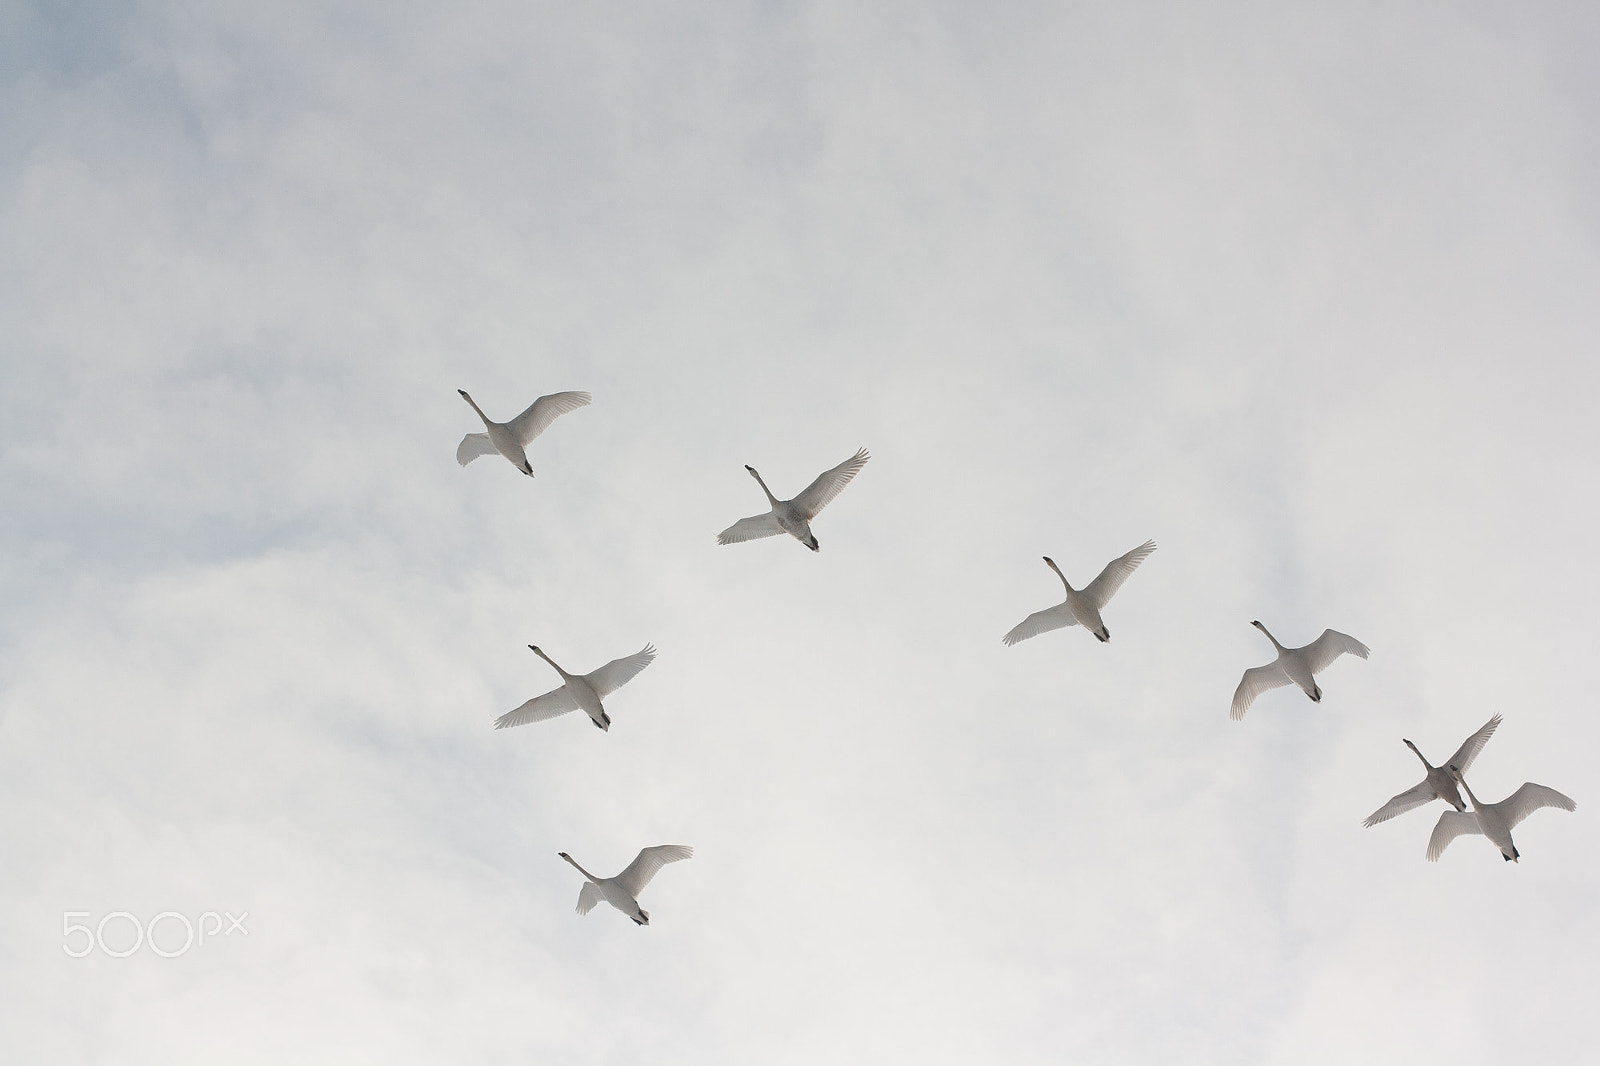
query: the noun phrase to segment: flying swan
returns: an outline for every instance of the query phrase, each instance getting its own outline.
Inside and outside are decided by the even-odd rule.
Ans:
[[[1421,783],[1391,798],[1387,803],[1365,819],[1362,825],[1370,827],[1430,802],[1436,798],[1444,800],[1458,811],[1466,811],[1466,804],[1462,801],[1455,779],[1448,768],[1454,766],[1465,772],[1501,723],[1501,716],[1496,714],[1478,731],[1466,740],[1455,753],[1440,766],[1430,765],[1412,741],[1402,739],[1425,766],[1425,778]]]
[[[859,472],[871,457],[863,447],[849,459],[820,475],[802,492],[791,500],[779,501],[771,492],[754,468],[746,464],[745,469],[758,481],[771,506],[770,512],[742,519],[719,534],[717,539],[719,544],[726,545],[788,533],[815,552],[819,550],[818,542],[808,524]]]
[[[1314,675],[1323,671],[1342,654],[1348,652],[1366,660],[1370,652],[1367,647],[1350,636],[1329,629],[1307,646],[1292,649],[1282,646],[1259,621],[1252,621],[1252,625],[1261,630],[1279,651],[1275,662],[1245,671],[1232,700],[1230,716],[1235,721],[1241,720],[1258,694],[1293,683],[1302,689],[1313,702],[1320,702],[1322,692],[1315,682]]]
[[[1451,841],[1463,834],[1482,834],[1497,846],[1505,861],[1518,861],[1520,856],[1511,838],[1511,830],[1537,809],[1549,806],[1573,812],[1577,806],[1574,801],[1552,788],[1527,781],[1508,798],[1497,803],[1484,803],[1478,800],[1464,780],[1460,766],[1449,766],[1449,771],[1466,789],[1474,809],[1469,813],[1454,811],[1443,812],[1431,835],[1426,854],[1428,861],[1437,861]]]
[[[608,731],[611,721],[600,700],[628,682],[652,662],[656,655],[654,646],[648,643],[640,652],[628,657],[616,659],[587,674],[579,675],[569,674],[538,647],[529,644],[529,649],[541,657],[562,676],[564,683],[561,687],[529,700],[517,708],[495,719],[495,729],[504,729],[553,718],[574,710],[583,710],[600,730]]]
[[[598,903],[603,900],[626,915],[641,927],[649,925],[649,914],[638,905],[637,897],[663,865],[692,857],[693,847],[681,845],[663,845],[643,848],[633,862],[614,878],[599,878],[585,870],[565,852],[557,853],[587,878],[580,891],[575,911],[584,916]]]
[[[478,457],[499,453],[527,476],[534,476],[524,449],[560,415],[591,404],[591,394],[583,391],[571,391],[541,396],[522,413],[506,423],[492,422],[481,410],[466,391],[458,389],[459,394],[473,407],[485,425],[486,432],[466,434],[457,448],[458,463],[464,467]]]
[[[1065,585],[1066,597],[1061,604],[1031,614],[1002,638],[1005,645],[1009,646],[1046,632],[1080,623],[1102,642],[1109,642],[1109,632],[1102,619],[1100,613],[1129,576],[1157,546],[1152,539],[1107,564],[1092,582],[1082,590],[1074,590],[1051,558],[1042,557]]]

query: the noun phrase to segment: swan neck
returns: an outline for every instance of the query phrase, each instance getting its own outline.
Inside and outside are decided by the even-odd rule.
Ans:
[[[1408,740],[1403,741],[1409,749],[1415,754],[1427,769],[1432,770],[1433,768],[1422,755],[1415,745]]]
[[[1053,561],[1047,558],[1046,561],[1049,566],[1056,574],[1064,586],[1067,592],[1071,593],[1076,591],[1072,587],[1058,567]]]
[[[589,881],[598,883],[599,879],[587,871],[569,856],[563,853],[561,857],[575,868],[579,870]]]
[[[540,649],[536,647],[530,646],[530,650],[532,650],[541,658],[545,661],[561,675],[565,678],[570,676],[546,654]]]
[[[774,509],[776,509],[779,503],[777,499],[771,492],[759,474],[752,468],[750,472],[760,486]]]
[[[1460,776],[1458,779],[1469,798],[1475,811],[1481,807],[1481,803],[1477,800],[1470,787],[1466,782],[1464,776]]]
[[[1267,637],[1273,644],[1277,650],[1281,652],[1287,649],[1270,633],[1264,625],[1257,626]]]
[[[467,394],[463,392],[463,397],[475,411],[487,427],[494,425],[481,410],[474,400]]]

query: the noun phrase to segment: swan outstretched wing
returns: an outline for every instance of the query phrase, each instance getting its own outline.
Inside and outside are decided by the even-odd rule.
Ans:
[[[1031,614],[1001,638],[1005,645],[1009,646],[1043,633],[1076,624],[1076,620],[1066,602]]]
[[[802,492],[791,501],[794,510],[807,521],[813,519],[859,472],[871,457],[863,447],[849,459],[820,475]]]
[[[616,659],[585,675],[585,679],[594,690],[597,696],[603,698],[616,690],[629,681],[651,663],[656,656],[656,650],[652,644],[647,644],[640,652],[628,657]]]
[[[745,518],[718,534],[718,543],[724,545],[779,535],[784,532],[773,513],[769,512],[764,514]]]
[[[1476,834],[1481,832],[1476,816],[1470,813],[1453,810],[1443,812],[1430,838],[1427,848],[1426,857],[1429,862],[1437,861],[1447,846],[1457,837],[1464,834]]]
[[[1423,805],[1437,797],[1431,784],[1425,779],[1420,784],[1391,798],[1387,803],[1365,819],[1362,826],[1370,827]]]
[[[1303,649],[1310,669],[1314,675],[1320,673],[1342,654],[1349,653],[1364,659],[1368,658],[1369,650],[1364,644],[1345,634],[1327,628],[1322,635]]]
[[[1156,550],[1156,543],[1150,540],[1109,563],[1097,577],[1083,590],[1083,594],[1095,604],[1097,608],[1103,609],[1127,579],[1149,554]]]
[[[456,456],[459,464],[465,466],[480,456],[497,454],[497,450],[491,441],[487,433],[470,433],[465,435],[458,447]]]
[[[1495,731],[1503,719],[1497,713],[1488,723],[1465,741],[1443,765],[1447,767],[1453,765],[1462,771],[1466,771]]]
[[[523,412],[506,424],[524,447],[541,434],[560,415],[591,404],[592,396],[586,391],[568,391],[539,397]]]
[[[603,898],[600,888],[592,882],[586,881],[580,890],[576,910],[579,915],[587,915]]]
[[[1513,828],[1539,808],[1553,807],[1568,811],[1575,811],[1576,803],[1563,794],[1549,787],[1527,781],[1508,798],[1497,805],[1504,813],[1509,826]]]
[[[1261,693],[1291,684],[1291,680],[1278,664],[1274,662],[1263,666],[1246,670],[1234,695],[1230,709],[1230,718],[1236,721],[1242,720],[1248,708]]]
[[[545,720],[579,709],[579,704],[564,684],[557,689],[529,700],[517,708],[495,719],[495,729],[501,729],[519,726],[533,722]]]
[[[663,845],[643,849],[632,863],[613,879],[635,899],[664,864],[691,858],[693,853],[692,847],[681,845]]]

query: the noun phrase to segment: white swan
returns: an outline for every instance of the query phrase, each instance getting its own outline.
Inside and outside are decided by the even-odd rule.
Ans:
[[[1321,672],[1342,654],[1347,652],[1366,659],[1370,653],[1367,647],[1350,636],[1329,629],[1307,646],[1292,649],[1282,646],[1259,621],[1252,621],[1253,625],[1271,640],[1279,654],[1275,662],[1245,671],[1233,698],[1229,716],[1234,720],[1241,720],[1256,697],[1263,692],[1291,684],[1297,685],[1315,702],[1320,702],[1322,694],[1314,679],[1314,675]]]
[[[588,392],[572,391],[541,396],[523,412],[505,424],[490,421],[467,392],[458,389],[459,394],[473,407],[485,425],[486,433],[468,433],[457,447],[457,462],[464,467],[479,456],[499,453],[525,474],[532,477],[533,471],[523,449],[538,436],[560,415],[590,404],[592,398]]]
[[[587,880],[581,889],[576,908],[578,914],[585,915],[602,899],[627,915],[639,926],[649,925],[649,914],[638,905],[637,897],[664,864],[692,858],[693,847],[681,845],[662,845],[643,849],[628,867],[613,878],[599,878],[585,870],[565,852],[558,853],[560,857],[580,871]]]
[[[561,687],[529,700],[517,708],[495,719],[495,729],[503,729],[552,718],[574,710],[584,710],[598,728],[608,732],[611,721],[601,702],[603,698],[624,685],[652,662],[656,655],[653,645],[647,644],[640,652],[628,657],[616,659],[585,675],[569,674],[538,647],[529,644],[530,649],[546,661],[562,676],[564,683]]]
[[[726,545],[788,533],[815,552],[819,550],[818,543],[808,524],[859,472],[871,457],[863,447],[849,459],[820,475],[802,492],[790,501],[777,500],[753,467],[745,467],[761,486],[771,505],[771,512],[742,519],[718,535],[718,544]]]
[[[1445,800],[1458,811],[1466,811],[1466,805],[1461,798],[1455,779],[1449,768],[1453,766],[1465,772],[1501,723],[1501,716],[1496,714],[1481,728],[1464,742],[1451,757],[1438,767],[1429,764],[1415,745],[1407,739],[1402,740],[1416,755],[1425,767],[1425,778],[1420,784],[1391,798],[1387,803],[1365,819],[1362,825],[1370,827],[1430,802],[1436,798]]]
[[[1469,813],[1454,811],[1443,812],[1430,838],[1426,855],[1428,861],[1437,861],[1451,841],[1462,834],[1481,833],[1497,846],[1506,861],[1518,861],[1520,857],[1511,836],[1511,830],[1537,809],[1549,806],[1573,812],[1577,806],[1574,801],[1552,788],[1527,781],[1507,798],[1497,803],[1484,803],[1477,799],[1465,782],[1459,767],[1452,765],[1449,769],[1454,778],[1466,788],[1474,809]]]
[[[1094,580],[1082,590],[1074,590],[1051,558],[1043,557],[1065,586],[1066,598],[1060,605],[1031,614],[1002,638],[1005,645],[1009,646],[1046,632],[1080,623],[1102,642],[1109,641],[1109,633],[1099,613],[1144,559],[1156,549],[1155,541],[1150,540],[1108,564]]]

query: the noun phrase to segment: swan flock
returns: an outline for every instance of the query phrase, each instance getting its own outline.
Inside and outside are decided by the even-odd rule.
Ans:
[[[1477,834],[1491,841],[1509,863],[1521,859],[1510,832],[1538,808],[1577,809],[1573,800],[1552,788],[1528,781],[1498,804],[1476,798],[1464,776],[1503,720],[1497,713],[1439,765],[1430,764],[1412,740],[1402,740],[1424,767],[1423,781],[1396,795],[1362,822],[1369,828],[1439,799],[1450,807],[1438,819],[1426,849],[1426,859],[1436,861],[1457,836]],[[581,710],[599,730],[608,732],[613,720],[602,702],[655,661],[654,645],[583,674],[569,673],[537,645],[528,647],[560,675],[563,684],[494,719],[495,729],[514,728]],[[815,553],[821,549],[810,523],[863,469],[871,457],[864,447],[818,476],[801,493],[780,501],[753,466],[744,467],[765,494],[769,510],[737,521],[716,536],[720,546],[787,534]],[[1344,654],[1367,660],[1369,647],[1347,634],[1328,629],[1304,647],[1287,648],[1258,620],[1251,622],[1277,650],[1275,661],[1245,670],[1230,702],[1230,718],[1239,722],[1261,694],[1280,687],[1296,686],[1312,701],[1320,703],[1324,694],[1316,678]],[[1102,612],[1133,573],[1157,548],[1149,540],[1108,563],[1086,586],[1076,590],[1050,556],[1042,558],[1063,585],[1064,600],[1029,615],[1002,636],[1007,647],[1057,629],[1081,626],[1103,644],[1111,639]],[[491,420],[465,390],[457,390],[483,423],[484,431],[467,433],[457,447],[456,460],[464,467],[482,455],[499,454],[526,476],[534,476],[525,449],[561,415],[591,404],[589,392],[567,391],[542,395],[521,413],[503,424]],[[650,917],[637,898],[662,866],[692,857],[693,849],[685,844],[645,847],[623,871],[606,879],[589,873],[564,851],[557,855],[584,875],[576,910],[581,916],[603,900],[643,927]]]

